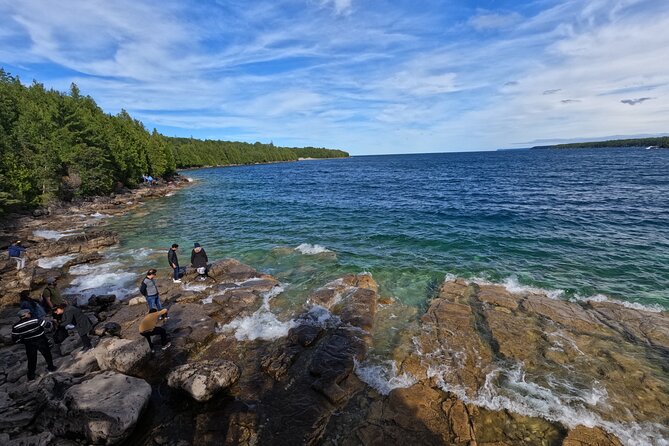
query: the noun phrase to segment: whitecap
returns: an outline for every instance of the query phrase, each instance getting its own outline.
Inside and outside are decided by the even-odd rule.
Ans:
[[[311,244],[303,243],[293,249],[305,255],[315,255],[323,253],[328,253],[332,251],[320,245],[316,244]]]
[[[389,360],[378,363],[373,363],[368,361],[361,363],[356,360],[354,370],[359,379],[367,384],[378,392],[383,395],[389,394],[391,390],[398,388],[408,388],[415,384],[417,380],[411,373],[404,373],[398,376],[398,369],[395,361]]]
[[[103,214],[99,212],[94,212],[96,213],[91,214],[91,217],[96,218],[107,218],[111,216],[107,214]]]
[[[235,338],[240,341],[252,341],[258,339],[268,341],[287,336],[290,329],[296,326],[296,322],[292,320],[284,322],[280,321],[271,311],[269,305],[269,300],[274,297],[282,293],[284,290],[282,286],[277,286],[263,295],[263,304],[257,311],[250,316],[235,319],[226,325],[220,327],[215,330],[219,333],[230,331],[234,331]]]
[[[120,301],[137,292],[139,286],[133,286],[133,282],[138,278],[135,273],[120,270],[122,264],[118,262],[110,262],[98,264],[89,264],[77,265],[70,269],[69,273],[75,276],[69,285],[63,292],[67,294],[81,294],[80,303],[85,303],[91,295],[115,294]]]
[[[53,268],[59,268],[66,264],[67,262],[76,258],[76,255],[62,255],[60,256],[48,257],[37,259],[37,265],[42,268],[48,269]]]
[[[197,283],[185,283],[187,284],[182,284],[181,288],[185,291],[201,292],[212,286],[211,284]]]
[[[570,300],[577,302],[606,302],[622,306],[631,309],[641,311],[659,313],[665,311],[665,309],[659,305],[655,304],[643,304],[636,302],[629,302],[610,298],[602,294],[596,294],[596,295],[584,297],[577,295]]]
[[[69,235],[64,230],[63,232],[52,230],[35,230],[34,232],[33,230],[33,235],[43,238],[53,240],[58,240]]]

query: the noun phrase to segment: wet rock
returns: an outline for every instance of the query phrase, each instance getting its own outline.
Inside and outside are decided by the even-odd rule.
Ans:
[[[122,328],[121,325],[115,322],[108,322],[104,324],[104,334],[108,335],[109,336],[113,336],[120,337]]]
[[[116,301],[116,296],[112,294],[108,295],[93,295],[89,298],[88,303],[89,306],[107,306],[112,303]]]
[[[570,431],[564,440],[561,446],[622,446],[619,440],[614,436],[605,432],[600,428],[590,428],[583,426],[578,426]]]
[[[54,443],[55,437],[52,433],[48,432],[43,432],[43,433],[15,438],[6,442],[2,443],[6,446],[48,446]]]
[[[93,443],[114,444],[118,443],[128,436],[134,427],[141,413],[147,405],[151,394],[151,387],[145,381],[111,371],[107,371],[96,375],[92,378],[80,384],[72,386],[65,392],[64,403],[71,417],[73,417],[71,430],[77,429],[84,433],[87,439]]]
[[[171,371],[167,378],[168,385],[175,388],[180,388],[186,391],[196,400],[200,402],[207,401],[216,393],[227,388],[236,382],[240,374],[239,368],[234,363],[224,360],[212,360],[186,364],[178,367]]]
[[[150,355],[150,349],[147,342],[142,339],[133,340],[113,338],[106,338],[101,341],[99,345],[95,348],[95,357],[101,370],[114,370],[123,373],[127,373],[133,370],[144,360]]]

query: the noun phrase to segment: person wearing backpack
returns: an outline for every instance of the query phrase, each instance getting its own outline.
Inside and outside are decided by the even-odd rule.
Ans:
[[[155,280],[157,270],[153,269],[149,269],[146,276],[140,285],[140,292],[146,299],[149,310],[153,309],[160,310],[162,309],[159,294]]]

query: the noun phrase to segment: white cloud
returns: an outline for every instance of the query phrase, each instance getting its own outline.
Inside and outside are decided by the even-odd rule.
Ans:
[[[516,24],[522,20],[522,16],[518,13],[514,12],[506,13],[500,13],[483,10],[478,10],[477,13],[468,20],[469,25],[478,31],[498,29],[502,29],[507,28]]]

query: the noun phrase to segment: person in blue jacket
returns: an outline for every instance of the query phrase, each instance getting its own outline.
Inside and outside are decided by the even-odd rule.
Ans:
[[[25,247],[21,246],[21,242],[22,241],[18,240],[11,244],[8,249],[9,257],[10,259],[14,259],[17,263],[17,271],[25,267],[25,262],[26,260],[24,256],[26,249]]]

